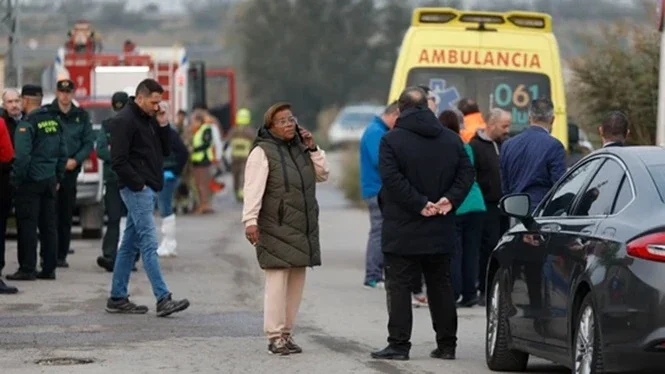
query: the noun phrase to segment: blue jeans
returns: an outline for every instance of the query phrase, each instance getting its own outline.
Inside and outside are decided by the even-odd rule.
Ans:
[[[457,246],[454,258],[452,264],[452,277],[455,296],[456,300],[461,294],[464,301],[468,301],[476,299],[477,295],[477,285],[480,248],[482,243],[482,235],[485,212],[474,212],[465,214],[456,217],[457,231]]]
[[[383,218],[379,207],[377,197],[366,199],[369,209],[370,219],[370,229],[366,252],[366,264],[365,283],[383,281],[383,255],[381,245],[381,235]]]
[[[168,180],[164,179],[164,185],[162,189],[157,196],[157,202],[158,208],[161,218],[165,218],[173,214],[173,201],[175,190],[179,184],[179,178]]]
[[[169,294],[167,287],[161,273],[158,257],[156,253],[158,246],[156,228],[153,216],[154,206],[154,191],[146,186],[143,191],[135,192],[127,188],[123,188],[120,193],[128,212],[126,226],[121,245],[118,251],[114,267],[111,295],[112,298],[126,298],[128,294],[127,288],[133,266],[137,255],[140,251],[144,269],[152,287],[155,298],[159,301]]]

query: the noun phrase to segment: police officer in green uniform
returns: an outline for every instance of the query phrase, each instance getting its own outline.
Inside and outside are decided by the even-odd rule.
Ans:
[[[102,256],[97,258],[97,265],[112,273],[114,265],[121,233],[121,219],[126,216],[127,212],[125,205],[121,198],[117,175],[112,169],[110,148],[111,124],[111,117],[102,121],[102,128],[98,135],[96,147],[98,157],[104,161],[104,178],[105,188],[104,203],[108,220],[105,234],[102,243]],[[116,112],[122,109],[130,98],[126,92],[115,92],[111,99],[113,110]]]
[[[68,79],[57,81],[56,90],[56,98],[53,103],[47,106],[49,112],[63,124],[69,154],[67,162],[65,176],[61,183],[57,198],[58,220],[58,267],[68,267],[66,260],[71,240],[72,215],[76,203],[77,185],[77,178],[83,162],[90,154],[93,148],[95,138],[87,112],[72,103],[73,98],[74,82]]]
[[[22,100],[25,113],[27,113],[18,124],[15,133],[15,159],[10,181],[15,188],[15,205],[18,234],[18,256],[19,268],[17,272],[7,276],[7,279],[18,281],[26,280],[45,279],[54,280],[57,260],[56,195],[65,174],[68,153],[62,124],[45,108],[40,107],[43,94],[41,86],[27,85],[22,88]],[[37,274],[37,232],[38,228],[43,256],[42,270]]]

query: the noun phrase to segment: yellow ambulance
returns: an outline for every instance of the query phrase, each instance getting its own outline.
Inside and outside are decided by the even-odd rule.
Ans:
[[[487,113],[491,108],[498,107],[511,113],[513,120],[510,133],[516,134],[528,126],[528,108],[533,98],[548,97],[554,102],[556,117],[552,134],[568,148],[568,132],[564,83],[558,45],[552,30],[552,20],[549,15],[542,13],[514,11],[504,13],[473,11],[463,11],[450,8],[416,8],[413,13],[411,25],[404,37],[394,71],[389,98],[389,102],[395,100],[406,86],[425,85],[431,88],[437,96],[439,112],[455,105],[462,98],[471,98],[477,101],[482,112]]]

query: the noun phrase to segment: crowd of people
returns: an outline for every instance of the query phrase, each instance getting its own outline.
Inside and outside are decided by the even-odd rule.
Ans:
[[[484,118],[475,100],[468,98],[461,99],[455,107],[438,112],[434,93],[426,85],[408,88],[367,126],[360,143],[360,174],[362,194],[369,208],[370,230],[367,244],[364,286],[371,289],[386,289],[388,304],[388,347],[371,354],[375,359],[409,360],[412,320],[412,307],[429,306],[438,345],[430,354],[432,358],[455,359],[457,320],[456,308],[485,305],[486,269],[489,255],[511,223],[500,211],[498,204],[503,195],[526,192],[530,197],[532,211],[567,170],[565,149],[561,142],[550,135],[555,118],[553,103],[547,98],[536,98],[529,106],[529,128],[510,138],[511,114],[498,108],[491,109]],[[621,111],[607,114],[599,130],[604,146],[623,146],[629,134],[628,118]]]
[[[241,199],[244,168],[255,133],[247,130],[252,119],[247,108],[237,112],[237,126],[224,139],[219,121],[202,106],[194,108],[191,113],[180,110],[171,117],[171,109],[165,100],[151,101],[139,113],[164,129],[166,142],[162,145],[169,153],[150,170],[146,161],[152,154],[151,147],[143,144],[130,151],[132,157],[139,153],[142,157],[133,164],[121,161],[128,155],[117,157],[137,137],[119,132],[130,109],[137,113],[137,101],[146,99],[140,91],[150,91],[161,98],[160,87],[152,81],[140,82],[134,97],[125,92],[115,92],[110,103],[116,115],[102,121],[100,130],[96,136],[87,112],[73,101],[75,83],[67,78],[56,83],[56,100],[42,106],[43,94],[41,86],[28,84],[20,90],[9,89],[2,93],[2,113],[0,120],[0,275],[5,265],[5,238],[8,222],[13,213],[16,222],[19,269],[5,278],[11,281],[56,280],[56,268],[68,268],[67,256],[75,252],[70,248],[73,216],[76,203],[77,179],[83,164],[94,148],[103,164],[104,204],[107,223],[97,264],[109,272],[114,272],[125,240],[138,240],[125,236],[136,229],[137,219],[133,220],[129,202],[135,198],[122,190],[152,183],[154,199],[145,199],[145,207],[160,217],[162,238],[155,252],[157,256],[171,257],[177,255],[176,226],[176,213],[209,214],[213,212],[211,200],[214,193],[225,187],[216,177],[228,168],[234,175],[234,194]],[[19,289],[0,280],[0,294],[15,294]],[[150,263],[155,261],[143,256],[145,273],[152,273]],[[230,147],[231,163],[224,162],[225,146]],[[138,252],[133,255],[131,271],[142,256]],[[159,134],[151,130],[146,136]],[[141,172],[150,172],[150,176],[142,176]]]

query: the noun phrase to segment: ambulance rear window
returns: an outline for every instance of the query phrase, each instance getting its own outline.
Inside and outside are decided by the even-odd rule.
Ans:
[[[443,68],[415,68],[409,71],[406,86],[427,85],[436,93],[439,112],[455,106],[461,98],[470,98],[476,100],[482,113],[486,114],[490,108],[498,107],[511,113],[513,121],[511,128],[511,133],[518,133],[528,126],[528,107],[532,99],[543,97],[552,98],[550,81],[547,75],[535,73],[514,71],[472,69]]]

